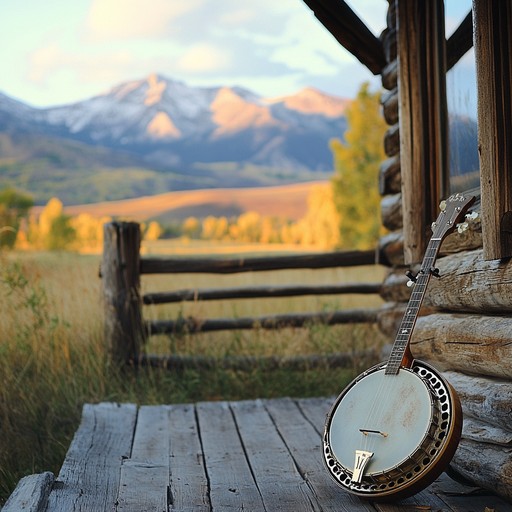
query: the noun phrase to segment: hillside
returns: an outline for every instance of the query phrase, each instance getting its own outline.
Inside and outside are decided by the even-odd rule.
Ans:
[[[323,179],[332,171],[332,155],[328,142],[332,137],[342,138],[346,127],[344,113],[348,100],[308,88],[283,98],[264,98],[241,87],[193,87],[154,73],[146,78],[116,85],[107,92],[73,104],[41,109],[33,108],[0,93],[0,170],[5,184],[33,194],[36,202],[40,204],[57,195],[65,204],[86,203],[136,197],[160,192],[203,188],[264,186]]]
[[[65,214],[74,215],[81,213],[87,213],[95,217],[101,217],[106,216],[141,221],[156,219],[164,223],[171,220],[178,221],[190,216],[194,216],[200,218],[208,215],[221,216],[239,215],[244,212],[255,211],[263,215],[283,217],[294,220],[301,218],[306,213],[308,196],[313,186],[329,186],[327,181],[318,181],[280,186],[251,188],[213,189],[208,189],[189,191],[172,192],[127,200],[103,202],[92,204],[66,206]],[[39,212],[42,208],[35,208],[35,213]]]

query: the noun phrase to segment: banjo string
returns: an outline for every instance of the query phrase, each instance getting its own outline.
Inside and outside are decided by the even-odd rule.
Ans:
[[[379,430],[379,426],[382,422],[384,411],[388,407],[389,398],[392,394],[394,380],[392,375],[386,375],[382,371],[382,384],[374,395],[365,423],[362,428],[374,430]],[[363,450],[373,452],[376,445],[376,437],[375,435],[360,433],[363,437]]]

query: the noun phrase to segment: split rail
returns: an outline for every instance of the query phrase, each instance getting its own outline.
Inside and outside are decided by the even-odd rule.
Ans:
[[[258,317],[210,319],[185,318],[164,320],[145,320],[143,315],[144,305],[170,303],[174,302],[286,297],[306,295],[357,294],[378,294],[382,283],[347,283],[313,286],[271,286],[207,289],[188,289],[166,292],[141,294],[141,275],[150,274],[202,273],[225,274],[290,269],[314,269],[358,266],[376,264],[376,251],[356,251],[295,255],[225,259],[142,258],[140,254],[141,236],[139,224],[134,222],[112,222],[106,224],[104,230],[104,249],[100,274],[102,278],[105,309],[105,333],[112,359],[120,364],[185,366],[188,358],[154,356],[146,354],[144,348],[149,337],[158,334],[170,334],[178,332],[194,333],[223,330],[262,329],[277,329],[285,327],[301,327],[318,321],[326,325],[356,323],[377,323],[378,308],[351,309],[320,313],[287,314]],[[338,366],[348,364],[346,355],[341,354],[330,363]],[[298,357],[288,362],[292,366],[303,365],[306,358]],[[238,366],[250,366],[254,361],[245,357]],[[269,364],[280,365],[280,360],[276,359]],[[203,361],[207,366],[212,361]]]

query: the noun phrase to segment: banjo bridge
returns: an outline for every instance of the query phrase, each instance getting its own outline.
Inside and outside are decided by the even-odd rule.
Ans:
[[[376,434],[380,435],[384,437],[388,437],[389,434],[388,433],[377,430],[364,429],[360,429],[358,430],[366,436],[369,434]]]
[[[362,450],[356,450],[355,455],[355,462],[354,469],[351,481],[355,483],[361,483],[362,477],[363,477],[363,473],[368,463],[373,455],[373,452],[366,451]]]

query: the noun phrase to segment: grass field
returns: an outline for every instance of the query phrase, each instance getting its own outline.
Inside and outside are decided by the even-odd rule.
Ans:
[[[103,318],[101,282],[98,276],[100,257],[63,253],[0,253],[0,300],[3,313],[0,317],[0,373],[2,380],[0,391],[0,424],[2,432],[0,447],[0,505],[23,475],[48,470],[58,472],[71,438],[78,425],[84,402],[115,401],[145,404],[283,396],[315,396],[337,394],[354,374],[354,370],[309,369],[301,372],[279,370],[269,373],[257,368],[247,372],[217,369],[207,370],[189,369],[179,373],[166,370],[121,371],[110,364],[103,335]],[[284,329],[278,332],[258,330],[172,337],[162,336],[151,339],[148,351],[153,352],[222,357],[230,355],[277,355],[322,354],[380,346],[383,340],[373,327],[360,325],[331,327],[313,325],[305,329]],[[174,305],[145,307],[144,315],[147,319],[194,315],[198,317],[251,316],[297,311],[322,311],[352,307],[373,307],[381,302],[377,297],[303,297],[287,299],[193,302]],[[354,269],[266,272],[224,276],[200,275],[142,276],[143,291],[149,291],[261,284],[323,283],[382,280],[382,270],[373,266]],[[244,247],[240,250],[253,251],[257,249]]]

